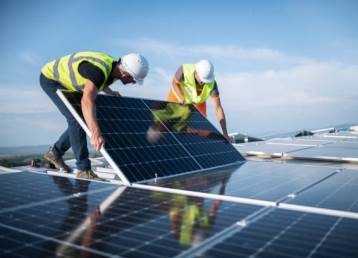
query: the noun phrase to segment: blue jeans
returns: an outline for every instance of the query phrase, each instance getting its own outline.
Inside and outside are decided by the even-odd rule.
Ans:
[[[64,133],[60,137],[54,145],[53,148],[54,155],[58,158],[63,156],[66,151],[71,147],[75,155],[77,168],[80,170],[87,170],[91,168],[90,161],[88,157],[88,151],[87,144],[86,135],[84,131],[61,100],[56,93],[57,89],[65,89],[59,82],[46,78],[42,73],[40,76],[40,84],[42,88],[59,110],[65,117],[68,123],[68,127]]]

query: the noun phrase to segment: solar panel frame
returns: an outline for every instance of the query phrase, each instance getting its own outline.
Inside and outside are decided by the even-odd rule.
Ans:
[[[220,164],[216,166],[209,166],[203,167],[190,152],[175,136],[166,126],[166,128],[168,135],[172,136],[175,141],[182,146],[182,148],[195,163],[197,164],[197,168],[178,173],[168,174],[164,176],[160,174],[155,174],[155,178],[145,178],[141,180],[136,180],[134,181],[129,179],[124,172],[111,156],[110,153],[110,149],[106,149],[106,146],[102,147],[100,151],[114,170],[119,177],[123,184],[128,185],[134,182],[139,183],[151,181],[156,180],[157,177],[172,177],[178,174],[182,175],[183,174],[195,173],[212,169],[220,168],[230,166],[234,164],[238,164],[244,162],[245,160],[235,148],[231,145],[233,152],[238,155],[238,160],[232,163]],[[79,112],[70,102],[64,94],[65,93],[58,89],[57,93],[60,98],[89,137],[91,137],[91,133],[84,120],[81,116]],[[155,115],[148,105],[148,103],[155,100],[141,99],[131,98],[133,99],[140,100],[148,108],[147,112],[149,111],[154,117]],[[109,116],[115,116],[114,114],[110,114],[112,112],[108,112]],[[217,132],[217,130],[211,125],[213,129]],[[134,107],[124,107],[127,108],[136,108]],[[121,99],[126,99],[126,97],[122,97]],[[182,162],[181,164],[186,164],[186,162]],[[165,125],[161,120],[160,122]],[[135,168],[138,169],[138,167]]]

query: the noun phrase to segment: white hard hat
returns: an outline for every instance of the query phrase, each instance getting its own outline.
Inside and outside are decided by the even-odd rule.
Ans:
[[[139,54],[135,53],[131,53],[121,57],[121,64],[125,70],[127,72],[131,75],[136,82],[138,84],[142,84],[144,79],[147,75],[149,70],[149,66],[148,62],[144,57]]]
[[[197,75],[202,82],[207,83],[212,83],[210,82],[214,81],[214,68],[210,61],[206,60],[201,60],[195,64],[195,68]]]

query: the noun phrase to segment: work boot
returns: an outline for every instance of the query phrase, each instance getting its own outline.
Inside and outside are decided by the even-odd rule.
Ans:
[[[57,158],[54,153],[51,147],[43,156],[45,160],[46,160],[53,165],[58,169],[62,170],[64,173],[68,173],[72,172],[72,169],[66,164],[62,158],[62,157]]]
[[[87,170],[83,170],[85,171],[79,170],[78,170],[77,174],[77,178],[90,179],[96,179],[96,180],[100,178],[90,169]]]

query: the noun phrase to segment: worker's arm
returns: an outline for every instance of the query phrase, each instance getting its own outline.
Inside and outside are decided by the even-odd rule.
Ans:
[[[174,91],[175,96],[177,97],[178,103],[184,104],[185,102],[185,101],[182,91],[181,92],[180,82],[174,77],[172,82],[172,86]]]
[[[107,94],[108,94],[112,96],[121,96],[121,95],[118,91],[114,91],[109,87],[105,88],[103,91]]]
[[[90,130],[91,134],[91,143],[97,151],[104,145],[104,140],[102,136],[101,135],[100,129],[97,122],[96,115],[96,111],[95,100],[98,93],[98,90],[96,86],[92,81],[88,80],[86,80],[81,101],[81,106],[83,115],[85,119],[86,123]]]
[[[221,104],[220,98],[217,94],[217,96],[212,96],[212,99],[214,104],[216,115],[217,118],[219,122],[222,129],[223,134],[225,138],[229,141],[230,141],[230,136],[229,138],[227,130],[225,114],[223,108]]]

